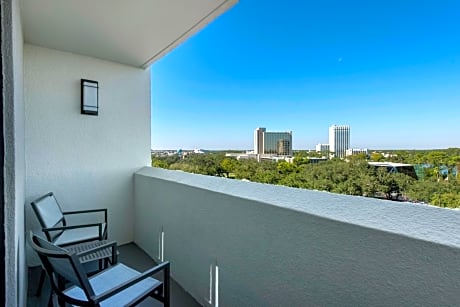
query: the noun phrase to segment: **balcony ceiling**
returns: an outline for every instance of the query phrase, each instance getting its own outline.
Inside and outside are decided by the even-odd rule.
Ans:
[[[234,5],[237,0],[92,0],[21,0],[21,13],[25,42],[45,47],[89,56],[133,66],[146,68],[153,62],[158,59]]]

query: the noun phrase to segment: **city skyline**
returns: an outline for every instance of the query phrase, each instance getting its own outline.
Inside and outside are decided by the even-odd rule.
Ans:
[[[406,1],[402,3],[391,1],[380,4],[364,1],[315,3],[263,1],[264,11],[259,10],[262,1],[242,1],[203,30],[152,66],[152,149],[202,148],[207,149],[249,149],[253,147],[252,133],[255,127],[269,127],[274,131],[294,131],[293,149],[314,149],[316,144],[328,142],[327,127],[337,123],[346,123],[353,127],[352,147],[384,149],[420,149],[460,147],[456,132],[460,130],[460,90],[460,46],[456,29],[460,28],[460,22],[455,14],[460,8],[460,3],[448,1],[442,3]]]

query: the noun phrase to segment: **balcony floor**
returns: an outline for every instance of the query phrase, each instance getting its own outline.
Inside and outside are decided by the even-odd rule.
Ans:
[[[155,265],[155,262],[143,251],[134,243],[119,246],[119,261],[141,272]],[[41,296],[37,297],[34,295],[37,288],[40,274],[40,267],[29,269],[29,282],[28,305],[30,307],[36,307],[47,306],[47,300],[49,296],[50,286],[48,280],[46,280]],[[175,281],[171,279],[171,306],[186,307],[201,306],[179,285]],[[162,303],[150,298],[148,298],[138,306],[146,307],[149,306],[163,306]]]

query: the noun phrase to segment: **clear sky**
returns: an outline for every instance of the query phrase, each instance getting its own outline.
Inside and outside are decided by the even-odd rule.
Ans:
[[[316,143],[328,143],[328,127],[333,124],[346,124],[351,126],[351,146],[371,149],[402,148],[410,149],[460,147],[460,0],[413,1],[409,0],[361,1],[241,0],[238,4],[152,66],[152,149],[252,149],[254,128],[265,127],[269,131],[293,131],[293,149],[313,149]]]

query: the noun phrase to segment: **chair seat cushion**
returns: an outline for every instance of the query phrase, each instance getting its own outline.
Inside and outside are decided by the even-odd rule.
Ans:
[[[120,284],[140,275],[139,272],[121,263],[120,263],[90,278],[89,281],[96,295],[98,295],[119,285]],[[126,289],[100,303],[100,306],[125,306],[134,300],[146,296],[160,285],[161,285],[161,282],[153,278],[149,277]],[[63,292],[67,295],[77,299],[85,301],[87,300],[86,296],[81,288],[75,286]]]
[[[55,239],[53,243],[60,246],[68,244],[72,244],[76,242],[91,240],[95,240],[99,239],[99,226],[94,226],[92,227],[85,227],[72,229],[68,229],[64,231]],[[106,225],[104,222],[102,225],[102,234],[105,234]]]

